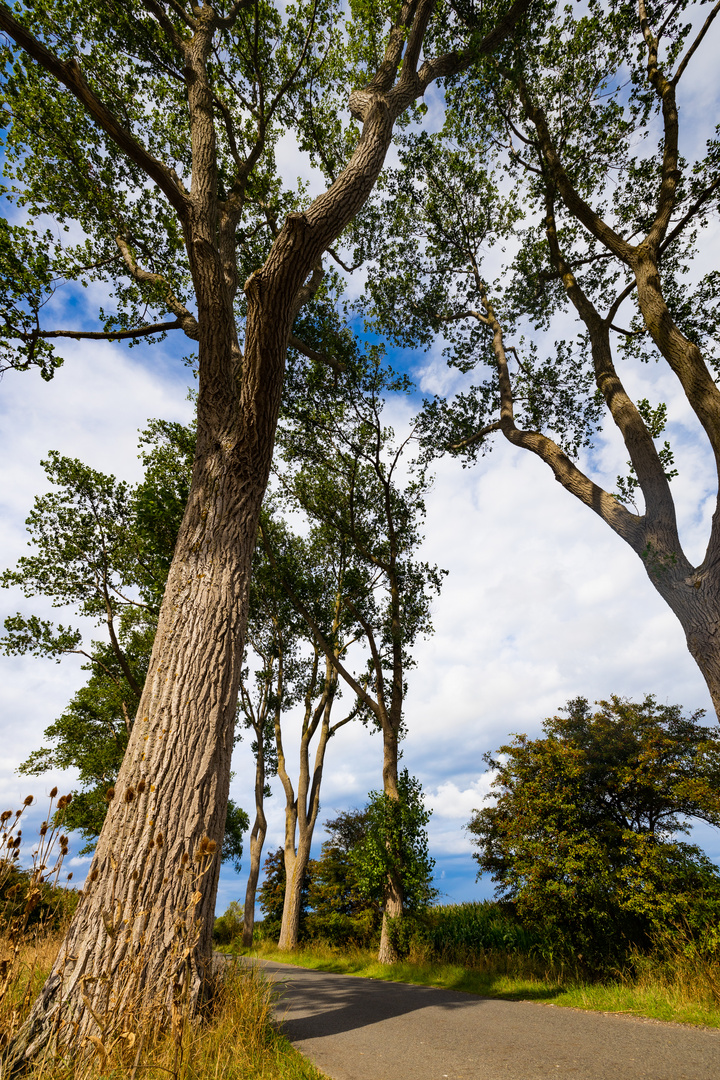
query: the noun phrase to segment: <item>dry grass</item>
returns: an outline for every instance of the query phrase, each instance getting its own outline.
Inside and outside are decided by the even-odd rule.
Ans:
[[[173,1000],[172,1016],[163,1030],[126,1003],[109,1008],[99,1020],[98,1035],[91,1035],[75,1057],[55,1048],[23,1074],[30,1080],[210,1080],[322,1080],[322,1075],[280,1036],[271,1022],[272,986],[259,972],[230,964],[224,969],[212,1001],[201,1015],[191,1016],[185,994]],[[18,872],[21,811],[13,817],[8,811],[2,814],[0,838],[0,1056],[22,1024],[54,962],[64,936],[63,922],[56,917],[59,909],[69,914],[68,891],[58,888],[58,876],[68,841],[57,831],[52,845],[52,827],[45,823],[31,871]],[[189,951],[201,927],[192,917],[181,921],[189,929],[180,946]],[[48,893],[47,872],[51,852],[59,845],[58,860],[52,868],[52,887]],[[208,851],[195,872],[199,880],[207,871],[212,853]]]
[[[272,985],[255,969],[228,965],[215,1000],[203,1016],[193,1019],[182,1015],[172,1028],[158,1035],[128,1021],[128,1026],[139,1028],[140,1036],[130,1048],[119,1041],[107,1051],[99,1043],[93,1056],[67,1062],[56,1059],[42,1061],[26,1075],[31,1080],[185,1080],[325,1080],[322,1074],[296,1051],[276,1030],[272,1022]],[[23,946],[13,996],[20,1005],[20,1018],[32,1001],[53,961],[61,939],[58,934]]]

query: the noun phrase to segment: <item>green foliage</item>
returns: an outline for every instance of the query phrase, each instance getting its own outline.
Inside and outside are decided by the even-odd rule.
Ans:
[[[229,798],[227,808],[225,832],[222,847],[222,862],[231,862],[236,872],[240,873],[243,850],[243,836],[248,830],[250,826],[248,814],[237,804]]]
[[[49,881],[38,881],[32,871],[4,863],[0,868],[0,931],[6,931],[15,923],[20,922],[24,929],[31,930],[37,927],[42,927],[43,932],[57,930],[66,925],[73,914],[80,900],[80,895],[77,890],[55,884]]]
[[[223,915],[215,919],[213,930],[213,941],[220,945],[229,945],[242,934],[243,926],[243,907],[239,901],[231,901]]]
[[[371,792],[367,809],[367,831],[365,837],[352,849],[351,860],[354,866],[359,893],[382,906],[389,874],[395,876],[402,882],[404,907],[409,913],[427,906],[438,893],[431,885],[434,860],[429,856],[426,826],[432,812],[425,809],[420,782],[404,769],[398,777],[399,799],[393,799],[384,793]]]
[[[380,927],[380,906],[375,902],[367,899],[360,890],[353,853],[366,837],[369,819],[367,809],[344,812],[324,824],[329,837],[322,845],[320,858],[312,862],[309,871],[308,904],[310,911],[306,919],[307,937],[337,947],[354,946],[369,946],[374,942]]]
[[[339,334],[343,371],[341,379],[326,366],[319,366],[301,382],[297,372],[289,372],[287,401],[277,437],[284,465],[280,484],[292,509],[301,509],[313,527],[318,540],[345,560],[343,600],[349,621],[372,654],[367,664],[367,687],[378,698],[390,698],[398,664],[406,671],[413,663],[411,649],[417,639],[432,632],[431,597],[439,592],[446,572],[417,558],[425,512],[424,498],[432,482],[426,472],[406,457],[413,434],[401,440],[381,415],[390,395],[408,395],[413,387],[407,377],[382,365],[382,351],[376,347],[361,355],[353,339]]]
[[[3,194],[20,208],[25,222],[0,228],[0,366],[22,369],[34,364],[47,379],[63,361],[54,327],[47,325],[48,303],[59,284],[69,284],[84,315],[88,306],[87,286],[96,284],[111,300],[97,311],[98,334],[124,333],[130,342],[160,340],[181,325],[165,318],[194,307],[192,274],[180,223],[159,185],[150,182],[137,154],[129,153],[35,62],[6,39],[0,54],[4,73],[0,93],[4,115]],[[314,155],[318,166],[336,175],[356,140],[355,126],[338,122],[346,103],[349,72],[342,13],[334,0],[283,5],[261,4],[243,8],[225,20],[219,7],[203,73],[217,110],[213,167],[220,199],[238,200],[235,257],[241,282],[264,261],[279,221],[302,204],[303,190],[292,180],[287,192],[276,170],[275,146],[285,132]],[[15,14],[62,64],[81,58],[83,80],[142,154],[151,154],[159,167],[188,184],[198,166],[197,145],[190,136],[189,95],[182,52],[193,16],[138,3],[84,5],[63,0],[31,1]],[[238,318],[244,315],[244,295],[240,289],[236,305]],[[165,326],[165,333],[145,336],[148,325]],[[358,12],[355,31],[363,40],[363,13]],[[119,236],[126,246],[121,256]]]
[[[532,953],[542,941],[538,933],[521,925],[512,905],[485,901],[429,907],[415,916],[410,947],[431,960],[471,966],[480,960],[484,952],[493,951],[500,953]]]
[[[126,748],[150,658],[161,599],[188,493],[195,448],[195,427],[153,419],[140,437],[144,479],[134,487],[52,451],[43,466],[55,490],[36,498],[27,522],[34,553],[20,558],[16,567],[1,574],[0,585],[20,587],[27,597],[41,595],[79,615],[92,618],[107,630],[109,641],[84,644],[79,630],[18,613],[6,619],[0,646],[6,653],[62,658],[63,653],[79,653],[88,659],[82,669],[90,672],[87,682],[75,693],[60,717],[47,727],[43,735],[48,744],[32,752],[19,768],[20,774],[37,776],[53,769],[76,769],[79,786],[65,812],[65,827],[81,832],[86,842],[83,852],[92,851],[107,811],[106,790],[114,783]],[[249,826],[245,812],[230,800],[222,855],[239,869],[243,834]]]
[[[720,916],[720,871],[697,847],[677,839],[691,817],[720,825],[720,742],[714,730],[699,725],[702,710],[686,718],[679,706],[662,706],[651,696],[636,704],[614,696],[593,714],[584,698],[570,701],[565,714],[544,721],[545,738],[530,740],[523,734],[499,749],[499,757],[485,756],[495,775],[493,782],[494,804],[475,811],[468,828],[478,851],[474,856],[482,873],[490,873],[497,884],[497,896],[514,903],[522,923],[544,935],[550,947],[573,955],[591,967],[614,962],[633,945],[644,946],[662,927],[682,921],[696,931]]]

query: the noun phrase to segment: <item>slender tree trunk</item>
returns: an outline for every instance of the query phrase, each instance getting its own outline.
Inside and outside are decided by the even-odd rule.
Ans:
[[[402,918],[404,908],[402,883],[397,873],[391,872],[388,876],[386,886],[378,961],[382,964],[391,964],[397,961],[398,953],[391,939],[390,927],[392,920]],[[395,802],[399,802],[398,777],[398,740],[397,731],[394,725],[384,724],[383,729],[383,747],[384,751],[383,772],[384,794]]]
[[[251,947],[253,939],[255,903],[257,886],[259,876],[261,859],[267,828],[267,824],[264,809],[265,767],[264,756],[264,747],[261,730],[257,733],[257,754],[255,788],[256,815],[250,838],[250,870],[247,884],[243,914],[243,926],[242,943],[244,947]]]

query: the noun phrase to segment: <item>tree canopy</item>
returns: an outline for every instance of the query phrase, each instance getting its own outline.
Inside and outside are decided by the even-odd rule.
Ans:
[[[523,922],[554,934],[563,946],[592,965],[616,959],[632,944],[645,944],[652,933],[674,922],[685,921],[698,931],[709,918],[716,919],[720,896],[719,869],[695,846],[679,839],[693,817],[720,827],[720,743],[714,730],[701,725],[702,710],[687,717],[679,706],[659,705],[651,695],[636,703],[614,696],[592,712],[585,698],[571,700],[564,714],[544,721],[545,736],[536,740],[520,735],[485,758],[494,773],[491,804],[475,811],[469,827],[480,874],[489,873],[497,885],[497,897],[514,903]]]
[[[402,344],[423,345],[442,340],[449,363],[468,376],[453,399],[436,398],[424,413],[429,443],[471,461],[488,450],[495,434],[540,457],[567,491],[600,516],[640,557],[650,580],[682,624],[691,651],[720,710],[720,655],[709,627],[718,621],[720,583],[717,578],[718,514],[713,518],[703,559],[697,565],[685,554],[671,482],[678,473],[665,429],[670,417],[659,385],[666,367],[705,435],[707,490],[717,487],[719,453],[718,324],[720,279],[709,258],[720,190],[717,133],[711,112],[692,115],[682,93],[693,68],[717,39],[716,12],[690,2],[627,5],[592,1],[581,8],[545,4],[545,21],[508,55],[485,57],[448,87],[448,113],[440,133],[408,132],[401,151],[401,167],[386,181],[394,228],[368,284],[376,326]],[[592,443],[603,415],[623,440],[630,460],[614,489],[597,474],[592,455],[577,456]],[[634,391],[640,379],[652,389]]]

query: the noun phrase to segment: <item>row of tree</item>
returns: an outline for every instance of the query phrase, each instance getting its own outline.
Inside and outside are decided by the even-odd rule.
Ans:
[[[299,902],[301,935],[339,946],[372,944],[385,923],[386,933],[395,951],[405,918],[425,909],[438,895],[432,884],[434,861],[429,855],[426,825],[432,813],[425,806],[419,782],[404,770],[398,776],[399,800],[390,799],[384,792],[372,792],[364,809],[347,811],[323,824],[327,838],[321,846],[320,856],[307,863]],[[262,938],[281,941],[288,883],[284,849],[280,848],[267,856],[258,899],[263,913]],[[403,899],[403,918],[388,922],[385,915],[388,875],[400,880]]]
[[[255,899],[266,829],[267,778],[277,773],[285,795],[284,903],[279,947],[293,949],[298,941],[302,896],[320,802],[322,777],[328,741],[353,719],[368,723],[383,734],[383,796],[399,807],[398,744],[403,735],[403,703],[413,641],[430,631],[430,596],[440,588],[442,571],[416,559],[428,479],[424,468],[406,474],[412,434],[400,442],[381,419],[385,395],[409,390],[409,383],[381,366],[379,355],[352,355],[347,341],[343,387],[334,386],[323,368],[310,384],[297,388],[279,430],[281,467],[265,506],[254,563],[236,739],[249,729],[255,758],[255,816],[250,835],[250,869],[244,907],[244,938],[252,942]],[[91,675],[44,737],[52,744],[38,749],[21,766],[21,772],[35,776],[53,768],[75,767],[80,781],[66,824],[83,832],[90,851],[99,835],[132,729],[156,629],[160,600],[189,486],[195,439],[195,429],[155,421],[142,436],[144,479],[135,488],[53,453],[44,464],[55,491],[37,498],[27,523],[35,550],[2,576],[3,585],[19,585],[28,597],[39,595],[105,625],[109,640],[83,644],[80,630],[19,613],[5,621],[4,651],[54,657],[80,652]],[[387,921],[402,915],[406,891],[401,874],[386,873],[385,921],[380,956],[387,963],[395,957]],[[238,868],[248,816],[230,799],[222,851]],[[285,730],[294,709],[300,713],[299,760],[295,771],[285,752]],[[288,514],[303,514],[308,531],[302,536],[287,523]],[[353,702],[336,718],[343,685]]]
[[[632,402],[615,365],[653,358],[668,364],[720,463],[720,396],[714,376],[718,276],[685,269],[720,192],[714,132],[692,162],[680,157],[678,93],[713,27],[717,6],[702,20],[691,2],[589,3],[578,11],[541,0],[469,4],[462,0],[412,0],[387,9],[317,0],[290,5],[231,0],[189,5],[182,0],[79,4],[74,0],[29,0],[18,12],[1,3],[6,194],[23,212],[0,229],[2,364],[19,370],[34,365],[51,378],[63,337],[137,341],[178,332],[197,344],[199,377],[197,433],[189,491],[168,571],[144,681],[128,666],[139,704],[93,861],[91,882],[66,940],[73,971],[54,969],[10,1057],[28,1061],[70,1015],[69,1041],[86,1039],[127,949],[117,938],[97,941],[102,913],[119,903],[152,911],[143,932],[165,940],[179,911],[193,907],[203,928],[189,961],[191,1002],[199,1000],[207,971],[218,866],[198,886],[172,870],[178,859],[222,841],[255,546],[274,447],[289,346],[301,359],[284,393],[292,415],[295,388],[310,392],[317,372],[344,382],[346,337],[333,315],[338,285],[327,260],[346,270],[369,260],[368,315],[399,341],[424,344],[446,335],[452,360],[465,371],[488,359],[488,378],[452,402],[435,402],[425,413],[426,445],[475,452],[494,430],[545,460],[564,487],[595,511],[638,552],[655,587],[677,615],[718,706],[718,514],[704,561],[694,568],[681,548],[670,485],[671,449],[656,446],[666,417],[662,403]],[[317,649],[382,727],[385,750],[384,786],[391,793],[406,660],[397,583],[403,580],[391,525],[388,544],[368,561],[390,590],[386,639],[353,593],[348,610],[365,636],[373,661],[360,678],[347,667],[304,596],[295,596],[293,608],[315,622]],[[593,482],[571,459],[595,426],[598,408],[606,408],[628,448],[632,470],[614,495]],[[99,285],[112,295],[94,328],[47,326],[59,283]],[[328,187],[312,201],[278,174],[274,149],[285,133],[310,154]],[[293,438],[310,454],[323,448],[301,410],[288,442],[289,472],[321,529],[328,511],[322,487],[293,465]],[[547,359],[512,338],[571,311],[578,331],[558,338]],[[173,960],[159,949],[137,979],[137,998],[172,997]],[[431,135],[422,96],[442,78],[445,127]],[[401,164],[372,196],[399,120]],[[496,290],[484,255],[499,256],[504,246],[511,252]],[[373,471],[371,442],[359,440],[358,472]],[[268,526],[266,556],[283,569],[276,536]],[[645,506],[635,514],[621,503],[640,494]]]

